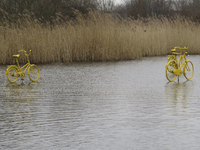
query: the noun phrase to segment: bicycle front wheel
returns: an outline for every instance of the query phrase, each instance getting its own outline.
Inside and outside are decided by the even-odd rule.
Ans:
[[[187,61],[185,65],[184,64],[183,73],[184,75],[187,80],[189,80],[193,77],[194,71],[194,67],[192,62],[191,61]]]
[[[37,81],[40,75],[40,73],[39,68],[35,65],[31,65],[28,70],[29,79],[32,81]]]
[[[7,77],[8,79],[11,83],[16,82],[18,78],[17,69],[12,67],[8,69]]]
[[[173,72],[173,70],[177,69],[177,65],[175,61],[173,60],[172,60],[168,62],[166,66],[166,71],[165,69],[166,73],[166,78],[171,82],[175,80],[177,75],[176,76]]]

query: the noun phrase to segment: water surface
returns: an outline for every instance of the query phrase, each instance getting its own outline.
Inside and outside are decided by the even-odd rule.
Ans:
[[[142,150],[146,149],[151,150],[167,150],[171,149],[182,150],[200,150],[200,94],[199,90],[200,86],[200,56],[190,56],[189,59],[194,63],[195,69],[195,74],[191,81],[187,81],[182,75],[178,83],[176,78],[174,82],[169,83],[165,76],[165,66],[167,61],[167,57],[158,57],[144,58],[140,60],[113,62],[103,62],[77,63],[65,64],[61,63],[46,65],[38,65],[41,72],[40,79],[36,82],[31,82],[26,74],[23,84],[19,77],[16,83],[10,84],[5,75],[6,66],[0,65],[0,149],[24,150],[28,149],[32,150],[36,150],[40,149],[45,150],[55,149],[62,150],[70,149],[77,150],[117,150]]]

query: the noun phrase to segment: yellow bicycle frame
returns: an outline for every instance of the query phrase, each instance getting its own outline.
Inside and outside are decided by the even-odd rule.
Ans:
[[[37,81],[39,77],[40,73],[39,69],[36,65],[32,64],[30,64],[29,55],[30,57],[31,51],[30,49],[29,54],[28,53],[27,55],[25,50],[21,50],[18,52],[24,52],[24,53],[27,58],[28,63],[26,64],[22,67],[20,67],[18,60],[19,56],[20,56],[19,54],[15,55],[12,56],[15,58],[16,58],[17,65],[11,65],[7,67],[5,74],[10,82],[15,82],[20,75],[22,81],[25,76],[25,72],[27,71],[28,76],[31,81]],[[35,79],[33,76],[33,75],[37,75]],[[14,78],[10,78],[11,75]],[[36,71],[33,70],[37,69],[36,70]],[[24,68],[24,72],[23,70]]]
[[[27,55],[25,50],[21,50],[18,52],[24,52],[24,53],[27,58],[28,63],[26,64],[22,67],[21,68],[18,61],[18,57],[21,55],[17,54],[19,55],[13,55],[14,58],[16,58],[17,66],[15,65],[9,65],[6,70],[5,75],[9,74],[8,73],[9,68],[13,67],[17,69],[18,72],[17,73],[18,76],[22,76],[20,77],[23,78],[26,71],[30,66],[31,65],[30,62],[29,57],[31,53],[31,49],[29,52],[29,55],[28,53]],[[29,69],[27,73],[29,76]],[[25,68],[25,70],[24,71],[21,69]]]
[[[173,47],[175,48],[171,50],[172,54],[173,55],[168,55],[168,61],[173,60],[174,60],[177,65],[175,65],[176,70],[173,70],[173,73],[177,75],[181,75],[183,71],[183,66],[185,65],[186,61],[186,56],[184,56],[188,53],[184,51],[189,48],[183,47],[185,48],[183,48],[176,46],[178,47]],[[180,53],[176,53],[176,49],[180,49]],[[177,55],[180,55],[178,62],[177,61]],[[182,61],[184,62],[181,62]]]
[[[193,77],[194,73],[194,68],[193,63],[189,60],[186,59],[186,54],[188,53],[184,51],[189,48],[183,47],[184,48],[178,47],[173,47],[175,48],[171,50],[172,54],[173,55],[168,55],[168,63],[166,64],[166,68],[165,70],[166,74],[166,78],[171,82],[175,80],[177,75],[178,77],[183,73],[183,74],[187,80],[189,80]],[[180,49],[180,53],[178,53],[177,54],[176,49]],[[181,55],[180,56],[177,62],[177,55]],[[179,82],[179,77],[178,79]]]

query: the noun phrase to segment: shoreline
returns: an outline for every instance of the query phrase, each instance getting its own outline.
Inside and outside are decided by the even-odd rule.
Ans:
[[[167,56],[172,54],[167,54],[167,55],[153,56],[147,56],[135,59],[127,59],[115,60],[99,61],[80,61],[64,62],[56,62],[40,63],[33,63],[30,61],[31,64],[42,65],[58,64],[67,64],[78,63],[82,63],[80,64],[85,63],[104,63],[109,62],[107,63],[112,62],[116,62],[131,61],[139,61],[145,59],[147,59],[155,57],[157,58],[158,57],[164,57],[168,58],[169,57]],[[188,57],[193,56],[199,56],[200,54],[187,54],[186,57],[188,60]],[[17,65],[17,63],[15,62],[12,64],[0,64],[2,66]],[[27,63],[20,63],[20,65],[24,65]],[[179,55],[178,56],[179,58]],[[167,59],[166,60],[167,62]]]

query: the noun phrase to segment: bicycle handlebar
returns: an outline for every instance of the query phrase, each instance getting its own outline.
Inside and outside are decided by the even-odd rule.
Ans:
[[[185,50],[189,48],[184,46],[183,48],[176,46],[178,47],[174,47],[175,51],[176,49],[180,49],[180,55],[182,55],[182,49],[184,53],[185,54],[186,54],[188,53],[183,50]]]
[[[183,48],[176,46],[178,47],[174,47],[175,50],[177,48],[181,50],[183,49],[184,50],[189,48],[184,46]]]
[[[17,52],[21,53],[19,52],[25,52],[23,53],[27,56],[30,56],[31,52],[31,50],[29,51],[29,55],[28,53],[27,55],[25,50],[21,50]]]

